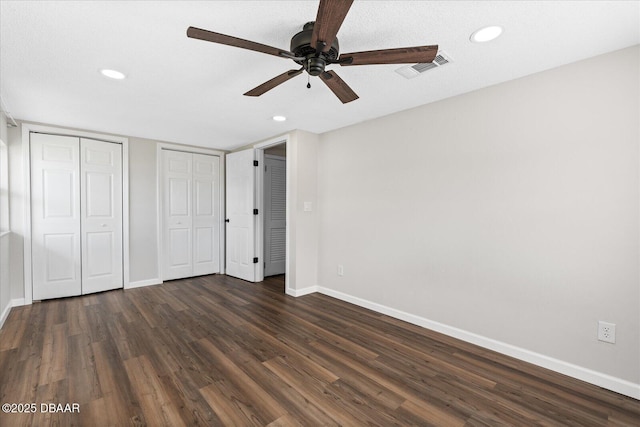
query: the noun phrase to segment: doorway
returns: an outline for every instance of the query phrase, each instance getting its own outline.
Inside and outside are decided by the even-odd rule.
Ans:
[[[285,161],[288,142],[288,135],[258,144],[251,148],[225,155],[226,174],[226,274],[251,282],[262,282],[266,275],[284,274],[285,290],[288,289],[289,281],[289,222],[290,209],[289,202],[289,187],[290,165]],[[265,195],[266,178],[278,181],[277,191],[278,200],[274,207],[267,206]],[[275,159],[286,163],[277,166],[276,176],[268,177],[269,167],[266,162]],[[277,270],[270,269],[264,273],[272,257],[279,265]],[[265,235],[267,226],[273,234],[267,249]],[[270,214],[270,219],[266,218],[266,212],[273,208],[277,209],[276,215]]]

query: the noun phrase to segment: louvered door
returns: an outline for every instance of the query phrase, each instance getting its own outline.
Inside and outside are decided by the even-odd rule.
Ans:
[[[266,156],[265,159],[265,233],[264,239],[265,255],[265,261],[264,276],[276,275],[285,273],[286,235],[286,163],[284,159],[270,156]]]

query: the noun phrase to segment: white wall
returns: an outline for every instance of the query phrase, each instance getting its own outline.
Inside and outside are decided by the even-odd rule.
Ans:
[[[557,365],[594,382],[610,379],[628,393],[640,398],[639,164],[640,116],[639,62],[640,48],[636,46],[325,134],[320,136],[319,165],[320,212],[319,285],[324,292],[407,315],[478,340],[520,355],[532,354],[536,363],[552,358],[548,366]],[[598,319],[617,324],[617,344],[598,342],[596,336]],[[344,277],[336,276],[336,265],[344,264]]]
[[[0,236],[0,328],[1,328],[9,313],[12,306],[11,299],[10,268],[10,259],[9,250],[10,234],[1,233]]]
[[[288,196],[289,210],[289,234],[287,243],[289,251],[289,275],[287,292],[293,295],[301,295],[316,290],[318,274],[318,223],[319,219],[318,204],[318,163],[319,135],[297,130],[291,133],[287,148],[287,167],[289,174],[289,192]],[[311,203],[311,211],[304,211],[304,202]]]
[[[10,246],[9,242],[11,237],[5,225],[8,214],[8,210],[5,205],[6,201],[3,194],[2,205],[0,208],[0,216],[2,216],[2,226],[0,229],[0,328],[5,321],[11,307],[10,260]],[[6,145],[8,140],[7,127],[7,121],[4,113],[0,113],[0,139]],[[0,166],[0,173],[4,174],[9,162],[5,162],[8,151],[5,145],[2,149],[3,162]],[[2,191],[4,194],[5,189],[3,187]]]
[[[138,282],[159,281],[160,274],[158,270],[157,250],[158,246],[157,235],[157,164],[156,159],[157,141],[138,138],[129,138],[129,166],[130,239],[130,282],[134,283]]]
[[[8,129],[9,173],[10,211],[10,219],[11,231],[9,243],[10,261],[11,269],[10,267],[11,299],[22,302],[24,298],[23,252],[24,218],[23,208],[24,192],[24,182],[22,162],[21,126],[18,122],[18,127]]]

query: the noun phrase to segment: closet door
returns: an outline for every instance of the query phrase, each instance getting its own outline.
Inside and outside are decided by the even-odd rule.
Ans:
[[[80,142],[81,160],[80,166],[81,176],[81,210],[82,294],[104,291],[123,287],[122,214],[122,146],[118,144],[82,138]]]
[[[75,137],[31,133],[30,137],[31,145],[31,197],[32,237],[32,267],[33,299],[37,300],[78,295],[82,293],[81,270],[81,252],[80,217],[79,140]]]
[[[163,281],[192,276],[193,267],[192,206],[192,155],[188,153],[167,150],[163,150],[164,197],[163,198],[164,210],[163,220],[164,224],[163,241],[164,250],[163,263]]]
[[[220,207],[219,157],[215,156],[167,150],[162,150],[164,183],[163,202],[163,281],[220,272],[219,257],[220,235],[219,231],[221,222]]]
[[[219,185],[219,156],[192,154],[193,222],[193,275],[205,275],[219,272],[219,225],[221,220],[220,215],[220,198],[218,193]]]

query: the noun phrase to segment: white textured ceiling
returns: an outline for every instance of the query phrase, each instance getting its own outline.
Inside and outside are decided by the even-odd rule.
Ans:
[[[289,50],[289,40],[305,22],[315,19],[318,1],[1,1],[0,6],[0,93],[7,110],[18,119],[229,150],[294,128],[320,133],[640,43],[640,2],[632,1],[355,1],[338,34],[342,53],[437,43],[455,62],[408,81],[394,71],[399,65],[331,66],[361,98],[344,106],[318,78],[312,78],[310,90],[304,73],[258,98],[244,97],[242,93],[297,65],[290,60],[250,51],[187,38],[186,27],[195,26]],[[505,29],[501,38],[486,44],[470,44],[469,37],[474,30],[487,25],[501,25]],[[125,81],[111,81],[98,74],[100,68],[115,68],[129,75]],[[288,121],[279,124],[270,119],[275,114],[288,116]]]

